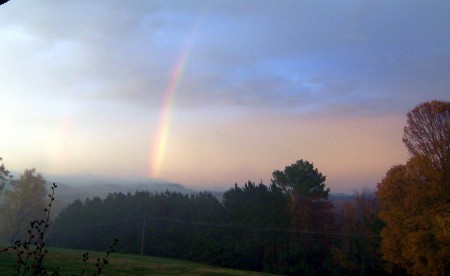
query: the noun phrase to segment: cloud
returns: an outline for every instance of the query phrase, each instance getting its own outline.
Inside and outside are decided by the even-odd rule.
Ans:
[[[448,75],[449,69],[442,60],[448,60],[447,31],[449,25],[444,7],[413,2],[413,6],[420,6],[420,10],[391,3],[363,2],[342,4],[335,2],[328,3],[287,1],[281,4],[270,1],[247,2],[221,1],[187,1],[168,3],[164,1],[151,1],[128,4],[118,1],[75,3],[61,1],[55,4],[27,2],[10,4],[6,16],[1,20],[4,26],[3,37],[15,42],[2,48],[12,56],[20,56],[16,45],[27,45],[28,50],[21,49],[22,63],[32,64],[25,71],[28,77],[34,75],[40,79],[30,79],[37,83],[47,80],[47,84],[39,84],[40,93],[65,94],[90,98],[94,101],[115,99],[126,104],[157,108],[168,83],[170,74],[188,37],[195,36],[178,94],[178,107],[194,109],[211,105],[265,108],[301,108],[306,104],[322,110],[334,104],[338,109],[342,103],[342,90],[352,90],[352,97],[344,97],[348,104],[358,105],[373,100],[378,93],[401,98],[407,93],[412,93],[414,102],[424,98],[417,88],[432,83],[433,88],[427,96],[440,98],[445,97],[443,76]],[[318,76],[327,76],[327,82],[319,86],[308,85],[308,80]],[[195,22],[199,22],[198,28],[194,30]]]

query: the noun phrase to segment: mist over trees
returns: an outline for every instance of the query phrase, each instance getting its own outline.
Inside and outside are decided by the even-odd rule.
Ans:
[[[326,177],[309,161],[301,160],[273,172],[270,184],[248,182],[241,186],[236,184],[225,192],[221,200],[208,191],[189,195],[178,192],[159,192],[137,191],[133,193],[111,193],[105,198],[96,197],[75,201],[62,210],[52,222],[49,234],[49,246],[102,250],[115,238],[120,240],[116,249],[120,252],[182,259],[226,267],[291,275],[381,275],[385,274],[406,275],[450,275],[450,102],[433,101],[420,104],[407,114],[407,124],[404,130],[403,141],[410,154],[409,160],[404,164],[393,166],[378,185],[375,193],[369,190],[358,191],[338,210],[329,198],[330,189],[325,185]],[[8,189],[2,190],[0,210],[2,238],[12,241],[20,236],[26,224],[42,212],[45,193],[45,179],[33,169],[27,171],[17,180],[11,179],[3,164],[0,168],[1,187],[8,183]]]
[[[1,220],[0,232],[3,239],[12,242],[20,238],[25,234],[30,222],[43,216],[43,211],[46,205],[45,198],[47,194],[44,177],[41,174],[37,173],[35,169],[28,169],[16,180],[10,180],[8,189],[3,190],[2,199],[0,206],[0,222]]]
[[[0,195],[1,195],[4,188],[8,180],[11,178],[9,174],[10,173],[5,167],[3,163],[0,166]],[[0,156],[0,161],[2,161],[2,159]]]

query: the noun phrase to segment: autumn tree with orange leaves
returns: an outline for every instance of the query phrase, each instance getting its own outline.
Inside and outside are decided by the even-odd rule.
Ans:
[[[450,159],[450,101],[432,101],[423,103],[417,106],[407,114],[407,125],[404,129],[403,140],[411,156],[406,164],[392,167],[378,186],[377,195],[381,205],[380,218],[387,224],[381,232],[382,240],[381,249],[385,260],[393,264],[390,269],[400,268],[413,275],[450,275],[450,183],[449,179]]]

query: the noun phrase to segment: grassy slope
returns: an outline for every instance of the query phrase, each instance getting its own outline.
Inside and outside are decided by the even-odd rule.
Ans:
[[[113,253],[110,257],[110,263],[106,265],[102,275],[269,275],[260,273],[220,268],[186,261],[152,257],[122,254]],[[82,256],[85,251],[64,249],[50,248],[44,260],[44,266],[52,271],[58,266],[61,275],[79,275],[84,266],[82,260]],[[8,253],[0,255],[0,275],[9,275],[11,272],[11,268],[15,261],[13,254]],[[106,253],[96,252],[89,252],[89,259],[85,275],[91,275],[95,270],[96,259],[103,257]]]

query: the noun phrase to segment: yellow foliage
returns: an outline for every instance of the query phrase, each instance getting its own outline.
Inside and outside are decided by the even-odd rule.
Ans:
[[[450,158],[450,103],[433,101],[419,105],[408,114],[408,125],[405,129],[404,141],[412,155],[406,165],[395,166],[388,171],[384,179],[378,185],[377,196],[380,202],[381,208],[379,216],[387,224],[381,233],[382,239],[381,247],[385,260],[399,266],[414,275],[450,275],[450,186],[448,166]]]

